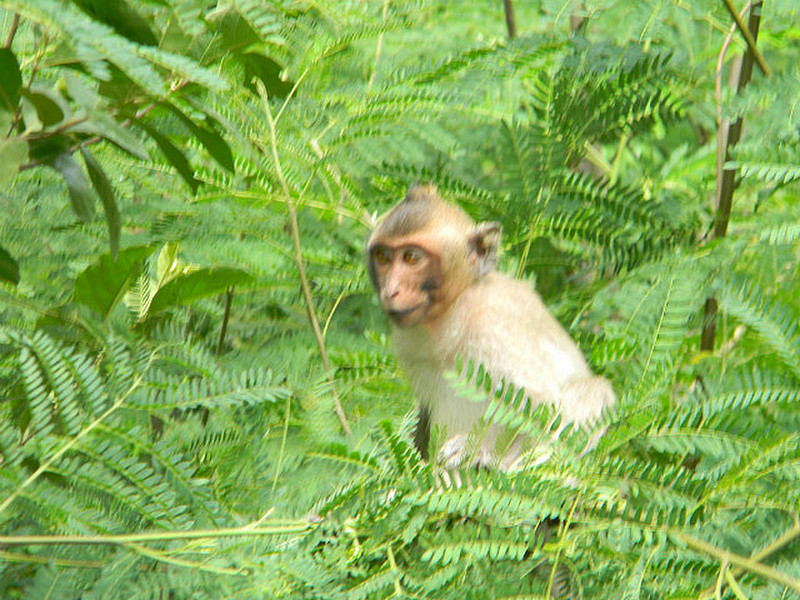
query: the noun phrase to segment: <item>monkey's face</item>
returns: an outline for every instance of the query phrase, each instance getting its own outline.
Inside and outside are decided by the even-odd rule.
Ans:
[[[398,327],[411,327],[432,317],[437,304],[437,292],[441,285],[441,271],[439,258],[418,245],[412,244],[391,245],[379,242],[370,246],[368,259],[370,275],[378,293],[383,310]]]

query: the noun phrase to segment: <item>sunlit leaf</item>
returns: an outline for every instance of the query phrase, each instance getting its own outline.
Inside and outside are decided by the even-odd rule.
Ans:
[[[78,275],[75,281],[74,294],[74,300],[96,311],[106,318],[118,304],[141,272],[145,258],[153,252],[154,248],[150,246],[134,246],[123,249],[119,252],[115,261],[110,252],[99,256],[95,262]]]

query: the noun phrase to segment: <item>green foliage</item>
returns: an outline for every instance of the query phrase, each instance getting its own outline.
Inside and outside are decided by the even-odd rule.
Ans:
[[[798,143],[798,7],[786,0],[764,2],[757,45],[774,73],[769,79],[757,69],[741,94],[726,89],[746,46],[723,3],[583,1],[581,11],[562,2],[514,3],[519,36],[507,41],[501,2],[261,2],[0,0],[0,187],[0,596],[10,598],[501,598],[800,598],[800,306],[800,225]],[[477,219],[500,220],[504,230],[503,268],[532,281],[618,395],[618,405],[602,418],[603,436],[592,450],[589,431],[557,431],[559,419],[544,406],[531,410],[512,383],[492,381],[478,364],[460,365],[450,379],[465,400],[490,398],[485,423],[501,423],[541,441],[514,472],[446,471],[422,461],[411,444],[412,400],[391,355],[388,329],[362,268],[366,229],[417,180],[430,180]],[[714,236],[716,188],[722,168],[737,170],[728,236]],[[717,129],[740,117],[743,139],[718,160]],[[344,435],[337,402],[353,434]]]

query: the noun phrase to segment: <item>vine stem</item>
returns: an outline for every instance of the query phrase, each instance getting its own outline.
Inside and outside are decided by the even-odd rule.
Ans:
[[[206,539],[212,539],[226,537],[237,537],[292,534],[305,532],[314,525],[307,521],[298,521],[294,522],[281,522],[271,526],[254,526],[250,524],[240,527],[183,531],[156,531],[126,534],[53,536],[45,535],[17,536],[0,536],[0,545],[4,546],[39,545],[127,545],[166,541]]]
[[[315,310],[303,260],[298,221],[296,208],[283,172],[278,154],[275,121],[268,100],[268,94],[261,80],[256,81],[266,115],[270,136],[270,147],[275,169],[285,200],[286,205],[289,213],[294,250],[294,256],[300,280],[307,316],[312,328],[331,389],[336,413],[343,430],[349,437],[352,433],[339,397],[335,387],[335,383],[322,333]]]

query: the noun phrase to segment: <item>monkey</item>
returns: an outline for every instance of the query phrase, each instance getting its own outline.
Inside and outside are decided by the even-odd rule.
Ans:
[[[509,470],[521,454],[523,443],[518,438],[505,449],[496,447],[503,428],[494,424],[484,431],[478,448],[470,448],[470,433],[483,418],[489,401],[473,402],[458,394],[445,373],[454,371],[457,356],[487,369],[493,382],[505,381],[523,390],[530,405],[548,404],[556,409],[562,420],[556,435],[567,425],[589,426],[616,402],[611,384],[604,378],[593,374],[580,350],[529,284],[496,271],[502,226],[494,222],[475,223],[463,209],[440,198],[433,184],[414,184],[406,196],[380,219],[366,243],[367,269],[383,310],[392,324],[395,353],[399,364],[406,372],[418,404],[418,421],[413,444],[427,461],[432,427],[440,429],[446,440],[438,451],[439,462],[448,469],[457,469],[467,457],[475,458],[475,465]]]

